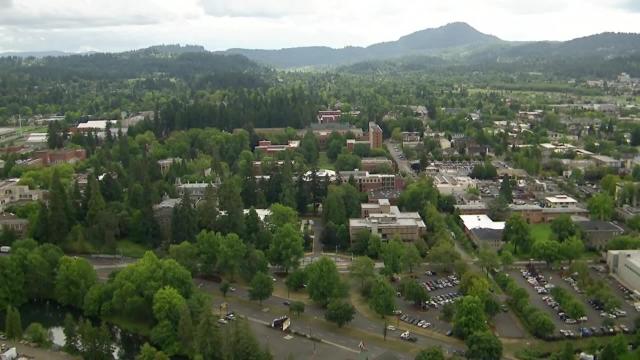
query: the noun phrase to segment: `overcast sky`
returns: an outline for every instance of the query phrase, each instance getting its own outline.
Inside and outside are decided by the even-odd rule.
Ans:
[[[457,21],[467,22],[479,30],[507,40],[564,40],[606,31],[627,32],[640,32],[640,0],[175,0],[0,0],[0,51],[41,51],[45,50],[82,51],[121,51],[159,44],[182,43],[203,45],[210,50],[222,50],[233,47],[256,48],[276,48],[312,45],[342,47],[350,45],[363,46],[378,42],[394,40],[408,33]]]

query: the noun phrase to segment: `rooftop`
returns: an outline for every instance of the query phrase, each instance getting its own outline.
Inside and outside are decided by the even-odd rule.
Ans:
[[[546,201],[553,203],[576,203],[578,202],[574,199],[566,195],[556,195],[554,196],[550,196],[545,198]]]
[[[463,221],[464,225],[468,230],[479,229],[484,229],[503,230],[505,226],[505,222],[496,222],[491,219],[486,215],[460,215],[461,220]]]
[[[618,225],[611,222],[596,220],[588,220],[586,221],[577,221],[576,224],[578,226],[584,231],[594,232],[597,231],[616,231],[623,232],[624,230]]]

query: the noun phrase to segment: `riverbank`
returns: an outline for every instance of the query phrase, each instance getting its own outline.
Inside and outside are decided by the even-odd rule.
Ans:
[[[59,351],[55,351],[48,349],[39,348],[24,344],[19,343],[15,345],[16,349],[19,355],[26,356],[31,359],[40,360],[79,360],[82,358],[75,356],[71,355],[64,352]]]

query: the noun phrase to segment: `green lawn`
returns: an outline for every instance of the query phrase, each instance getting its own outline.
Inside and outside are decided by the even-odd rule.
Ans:
[[[136,258],[141,258],[148,249],[141,245],[128,240],[119,240],[116,246],[117,248],[116,253],[124,256]]]
[[[323,169],[334,170],[334,166],[331,162],[331,161],[327,156],[326,152],[320,152],[319,155],[318,163],[318,167],[319,169]]]
[[[531,233],[532,239],[533,237],[534,242],[538,240],[545,240],[551,238],[552,234],[552,232],[551,228],[549,224],[533,224],[535,225],[530,225]]]

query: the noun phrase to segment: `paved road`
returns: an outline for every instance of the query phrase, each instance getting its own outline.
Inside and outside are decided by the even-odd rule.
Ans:
[[[417,176],[411,168],[409,163],[405,158],[404,160],[399,157],[402,155],[402,150],[395,150],[393,146],[398,146],[398,149],[400,149],[400,145],[396,143],[392,143],[391,141],[387,140],[385,144],[398,168],[399,171],[407,174],[407,175],[415,178]]]
[[[292,329],[307,333],[311,330],[314,335],[338,345],[354,350],[358,350],[358,344],[362,339],[336,331],[335,326],[324,321],[324,310],[313,304],[307,304],[304,314],[304,318],[294,318]],[[248,291],[244,288],[238,288],[227,299],[230,308],[237,308],[240,313],[264,321],[270,321],[274,318],[274,314],[287,314],[288,308],[282,304],[286,299],[277,296],[273,296],[263,302],[262,306],[269,309],[268,313],[245,305],[248,301]],[[363,332],[368,336],[382,337],[384,324],[373,321],[357,312],[349,325],[350,329]],[[416,334],[418,341],[415,347],[420,348],[434,345],[441,346],[450,353],[456,350],[463,350],[462,346],[453,345],[443,341]],[[390,351],[400,359],[409,359],[413,357],[401,352],[394,352],[380,345],[366,344],[370,353],[376,352],[382,354]],[[198,280],[202,284],[201,288],[207,291],[218,292],[218,283]],[[400,336],[398,332],[389,332],[388,337],[395,340]],[[234,301],[234,297],[241,299]]]

